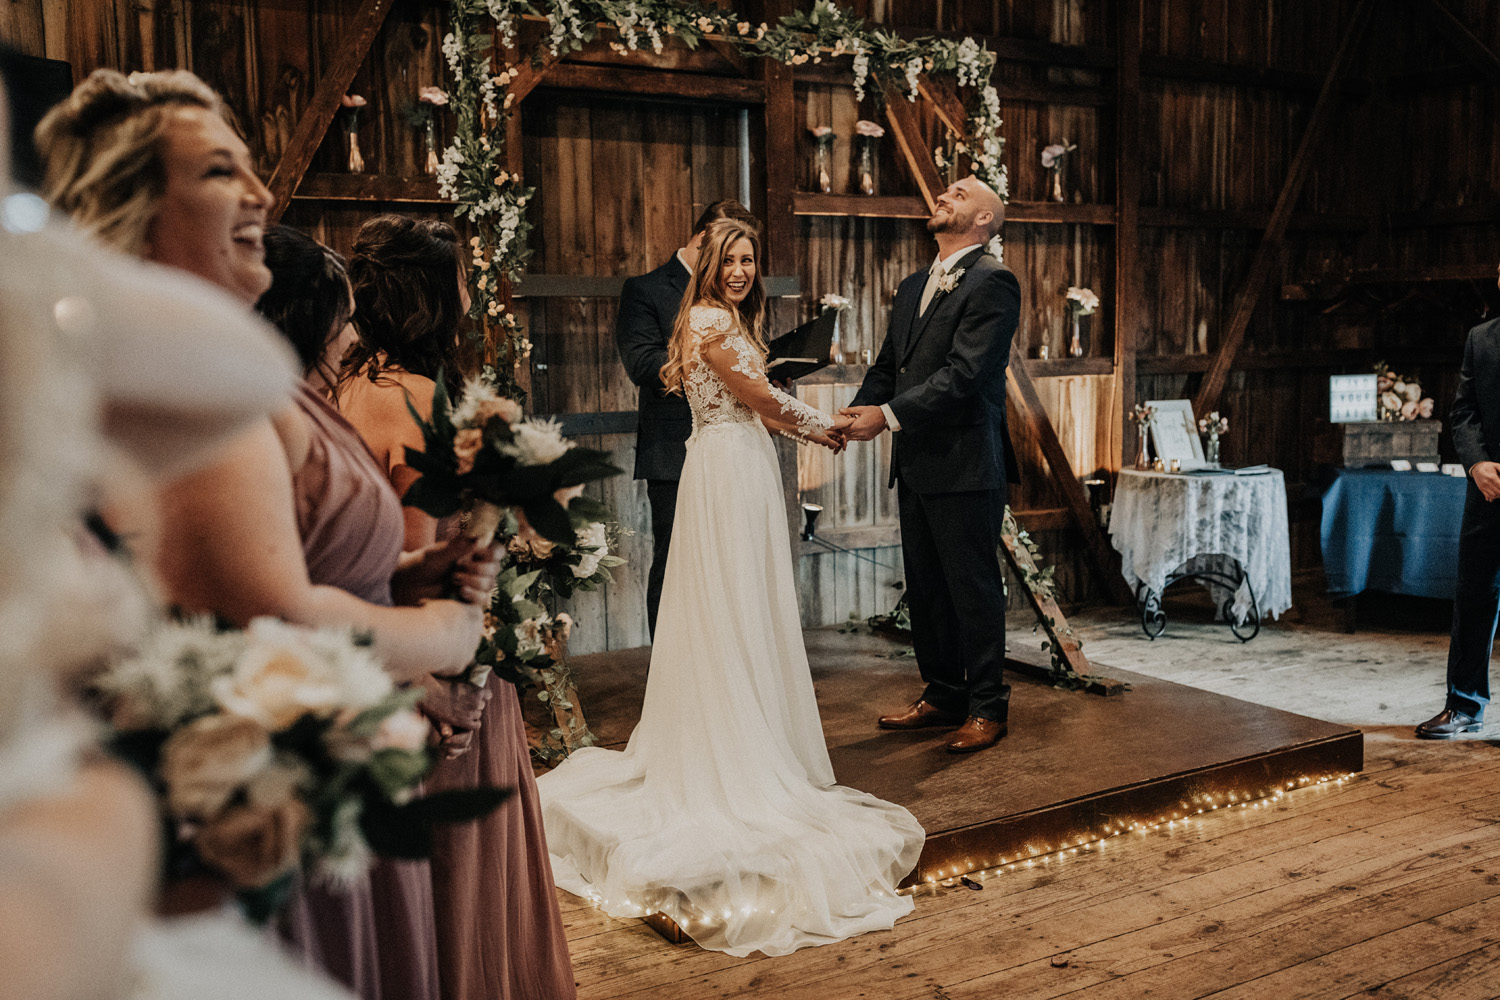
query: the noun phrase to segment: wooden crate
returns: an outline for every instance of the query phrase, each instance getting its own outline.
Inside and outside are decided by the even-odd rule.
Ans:
[[[1412,462],[1440,462],[1438,440],[1443,423],[1435,419],[1389,422],[1359,422],[1322,425],[1316,437],[1314,451],[1315,461],[1342,467],[1388,466],[1392,459],[1403,459]]]

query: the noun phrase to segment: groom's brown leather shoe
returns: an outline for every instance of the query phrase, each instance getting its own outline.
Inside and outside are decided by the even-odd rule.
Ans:
[[[962,717],[956,713],[947,712],[939,709],[922,699],[918,699],[901,712],[879,717],[877,723],[880,728],[892,730],[908,730],[937,727],[957,727],[962,721]]]
[[[1007,723],[974,716],[970,716],[955,734],[955,738],[947,744],[947,751],[955,753],[965,753],[985,749],[994,745],[1007,734]]]

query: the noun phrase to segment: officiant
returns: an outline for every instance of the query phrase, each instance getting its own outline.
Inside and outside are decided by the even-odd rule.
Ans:
[[[648,623],[653,639],[672,530],[678,487],[692,425],[688,403],[683,395],[666,393],[658,373],[667,360],[668,343],[693,269],[698,260],[705,233],[711,224],[721,219],[733,219],[759,230],[759,221],[738,201],[727,199],[711,203],[698,218],[687,244],[660,266],[646,274],[627,279],[622,290],[616,324],[616,344],[628,376],[639,389],[638,422],[634,479],[646,481],[653,539],[652,562],[648,578],[647,601]]]

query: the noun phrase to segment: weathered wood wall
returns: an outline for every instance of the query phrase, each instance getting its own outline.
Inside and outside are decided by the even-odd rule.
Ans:
[[[1191,0],[852,0],[854,13],[897,30],[978,33],[996,50],[1013,202],[1005,252],[1024,289],[1020,343],[1035,381],[1076,474],[1119,468],[1117,384],[1132,402],[1193,395],[1219,341],[1331,59],[1358,2]],[[1233,422],[1224,450],[1228,462],[1269,462],[1285,469],[1292,494],[1294,566],[1318,566],[1311,429],[1325,409],[1328,374],[1364,370],[1377,358],[1418,375],[1446,411],[1465,330],[1500,304],[1492,278],[1500,227],[1496,70],[1445,32],[1434,0],[1376,4],[1332,121],[1325,130],[1277,266],[1262,295],[1218,406]],[[527,173],[538,182],[535,270],[555,275],[624,276],[654,267],[679,245],[703,203],[739,193],[739,103],[659,95],[653,102],[584,92],[540,89],[522,107]],[[106,0],[0,0],[0,39],[29,53],[70,60],[79,79],[94,67],[194,69],[222,91],[244,121],[260,165],[274,165],[357,5],[351,0]],[[344,133],[331,128],[286,218],[344,250],[362,218],[382,209],[446,217],[431,181],[420,177],[421,139],[400,117],[421,84],[441,83],[442,4],[398,2],[351,89],[370,98],[359,133],[370,172],[357,182],[344,173]],[[888,138],[880,145],[880,200],[798,196],[794,261],[772,261],[771,272],[797,276],[804,298],[776,305],[778,327],[806,318],[827,291],[852,297],[841,340],[852,361],[879,348],[895,284],[932,258],[913,185]],[[826,507],[818,530],[859,556],[803,545],[799,571],[807,623],[884,610],[901,576],[883,446],[856,446],[841,457],[804,453],[799,476],[804,498]],[[605,298],[523,299],[532,327],[536,410],[614,414],[633,409],[634,395],[612,352],[613,303]],[[835,129],[834,192],[849,192],[854,121],[882,118],[873,98],[855,102],[844,59],[796,70],[794,134],[752,140],[753,208],[763,211],[767,149],[805,179],[811,144],[802,126],[829,124]],[[604,488],[632,532],[622,546],[632,562],[611,592],[580,599],[578,649],[614,648],[644,641],[643,590],[648,534],[640,487],[622,478]],[[1017,440],[1024,476],[1011,494],[1056,569],[1065,602],[1088,601],[1100,591],[1034,440]],[[1104,304],[1087,323],[1083,358],[1067,358],[1063,290],[1076,283],[1098,291]],[[1491,52],[1500,51],[1500,10],[1482,0],[1440,0]],[[1067,205],[1049,206],[1040,147],[1065,140],[1079,145],[1066,167]],[[1122,11],[1140,9],[1140,92],[1120,95],[1115,82],[1136,54],[1119,50]],[[705,79],[742,72],[731,61],[670,51],[687,95]],[[808,399],[831,407],[846,401],[862,370],[857,363],[802,387]],[[1139,178],[1139,231],[1116,232],[1120,168]],[[1118,164],[1121,96],[1140,103],[1138,158]],[[1129,288],[1115,288],[1119,241],[1142,263]],[[629,434],[596,438],[629,467]],[[930,146],[943,139],[926,103],[915,109]],[[1120,380],[1115,340],[1134,350],[1134,372]],[[571,60],[582,69],[620,60],[597,49]]]

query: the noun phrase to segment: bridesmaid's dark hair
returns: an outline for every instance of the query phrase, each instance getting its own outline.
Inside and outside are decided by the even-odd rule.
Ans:
[[[358,231],[349,263],[349,273],[354,290],[355,324],[361,338],[345,362],[344,379],[366,374],[373,382],[380,374],[380,353],[386,355],[386,365],[435,380],[444,371],[451,381],[461,370],[458,332],[463,316],[459,288],[461,278],[459,240],[453,226],[437,221],[420,221],[398,215],[383,215],[366,221]]]
[[[272,284],[256,304],[257,311],[280,330],[298,354],[305,376],[318,368],[330,340],[338,335],[350,318],[350,284],[343,258],[300,230],[280,224],[269,228],[264,233],[265,263],[272,275]],[[338,371],[327,372],[330,381],[336,381]]]

